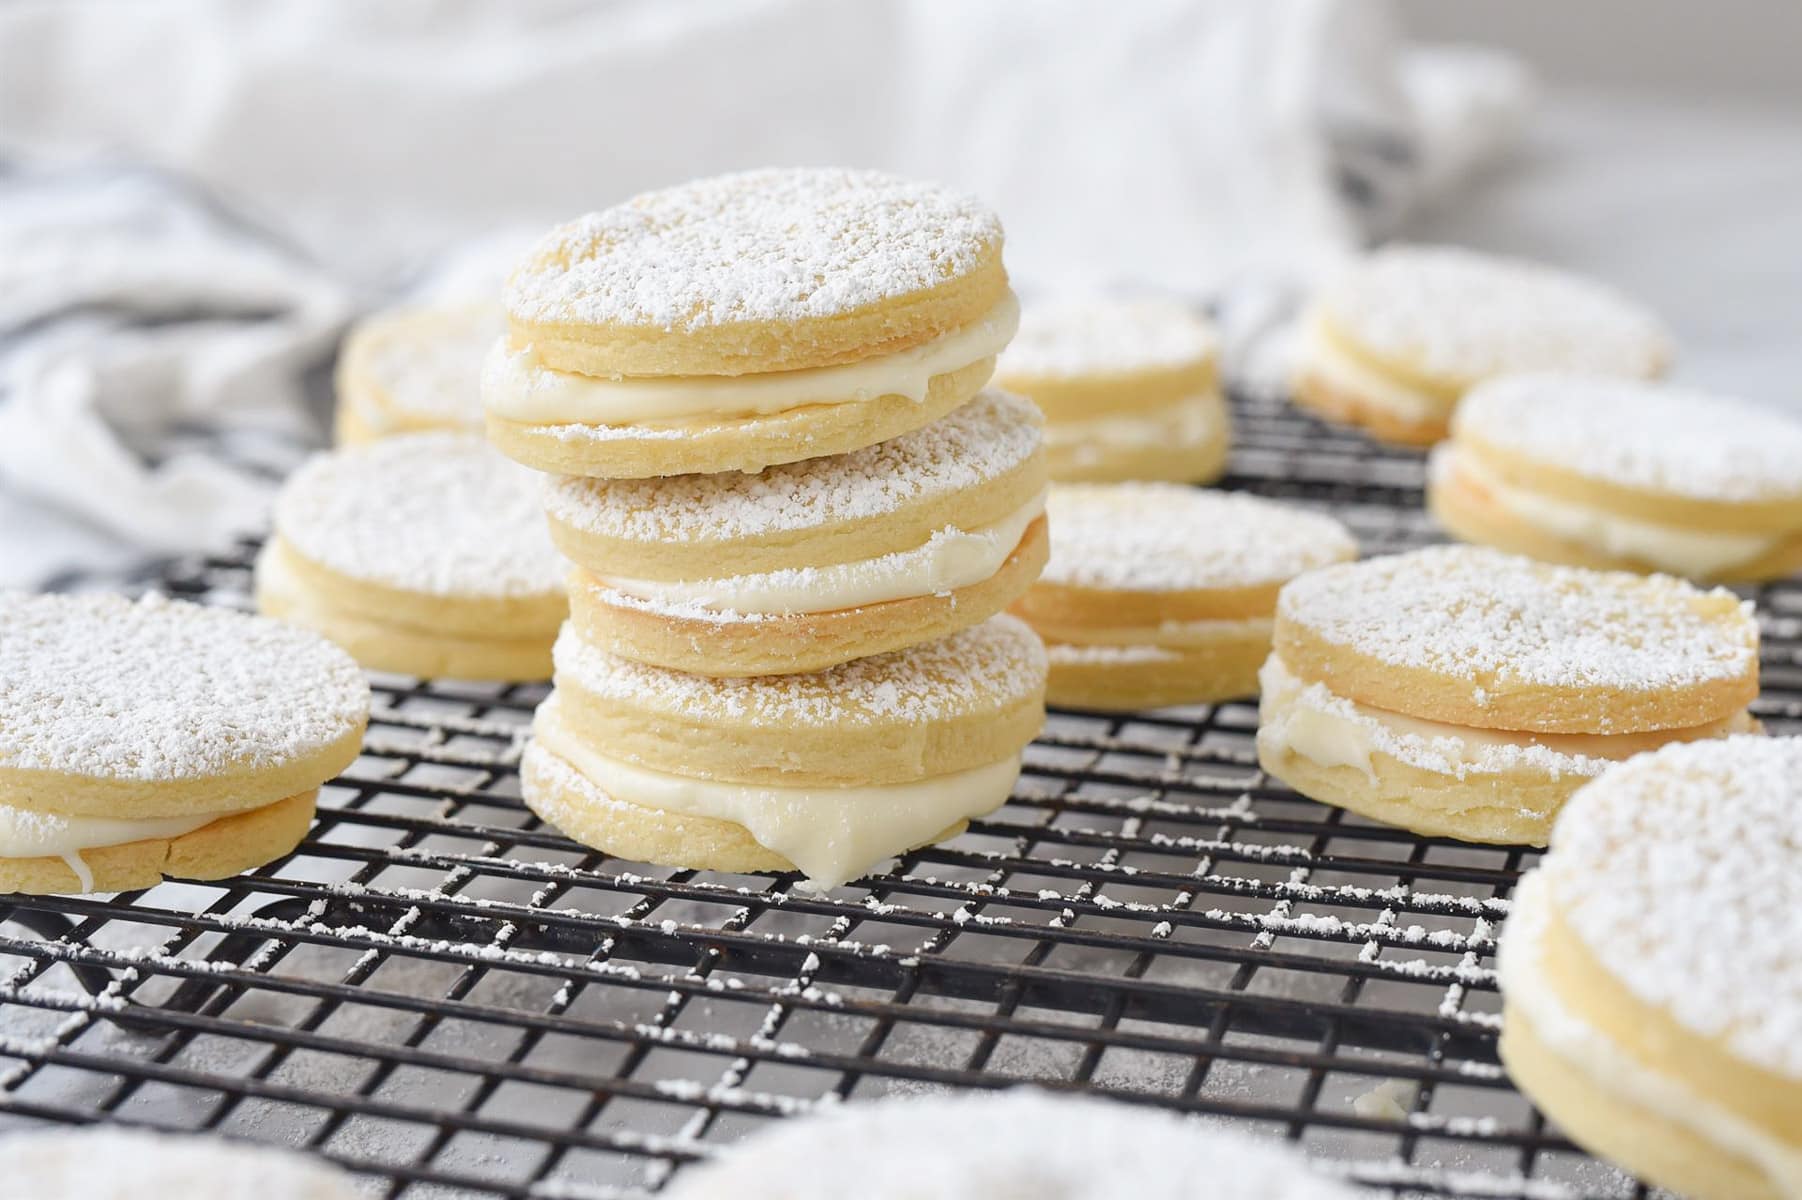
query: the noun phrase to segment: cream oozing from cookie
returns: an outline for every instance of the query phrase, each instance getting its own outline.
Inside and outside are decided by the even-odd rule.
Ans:
[[[1011,293],[979,320],[917,347],[841,365],[734,376],[600,378],[550,369],[537,363],[530,346],[513,347],[503,338],[495,344],[482,369],[482,389],[487,409],[499,416],[524,423],[613,425],[761,416],[807,406],[867,401],[895,394],[918,402],[925,399],[931,380],[995,356],[1008,343],[1019,323],[1019,306]]]
[[[1784,540],[1784,535],[1738,534],[1714,530],[1696,530],[1631,518],[1614,511],[1561,498],[1505,481],[1477,455],[1458,448],[1455,443],[1441,443],[1433,452],[1430,467],[1435,483],[1474,486],[1511,516],[1560,539],[1610,557],[1627,559],[1687,575],[1709,577],[1760,558]]]
[[[1261,714],[1258,738],[1261,748],[1278,753],[1293,753],[1321,767],[1354,767],[1374,782],[1377,774],[1375,755],[1382,754],[1413,767],[1461,779],[1471,776],[1523,772],[1559,776],[1594,777],[1616,762],[1675,741],[1718,737],[1753,727],[1746,712],[1698,727],[1633,734],[1534,734],[1482,729],[1428,720],[1371,707],[1334,693],[1327,685],[1298,678],[1278,654],[1271,655],[1260,672]]]
[[[568,729],[555,697],[539,707],[532,729],[537,746],[563,760],[607,796],[667,812],[716,819],[743,825],[757,842],[794,863],[814,889],[840,886],[888,857],[929,841],[961,821],[991,812],[1006,801],[1022,766],[1019,755],[965,771],[903,783],[855,787],[793,787],[735,783],[661,772],[606,755]]]
[[[1042,494],[1000,520],[967,530],[951,525],[935,532],[919,547],[859,561],[694,581],[656,581],[601,575],[596,577],[608,588],[661,610],[686,612],[697,608],[711,612],[762,615],[821,613],[922,596],[947,593],[990,579],[1016,550],[1027,529],[1045,511]]]

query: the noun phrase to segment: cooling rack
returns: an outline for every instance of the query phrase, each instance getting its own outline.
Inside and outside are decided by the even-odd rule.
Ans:
[[[1418,838],[1303,800],[1256,769],[1254,705],[1238,703],[1120,717],[1055,711],[1010,804],[951,843],[911,853],[855,885],[812,896],[783,878],[670,870],[615,860],[568,843],[519,805],[515,764],[539,688],[382,678],[363,757],[323,792],[314,834],[286,861],[216,885],[169,884],[112,898],[19,898],[0,910],[0,1127],[106,1119],[308,1147],[358,1172],[378,1196],[633,1198],[654,1195],[677,1171],[766,1123],[850,1098],[1031,1083],[1210,1115],[1284,1139],[1382,1194],[1536,1199],[1640,1196],[1633,1181],[1575,1149],[1514,1090],[1498,1066],[1494,940],[1529,852]],[[1429,542],[1419,456],[1383,450],[1264,398],[1239,398],[1233,471],[1224,485],[1325,507],[1353,526],[1370,553]],[[1766,691],[1755,711],[1777,732],[1802,725],[1802,586],[1762,588]],[[145,582],[182,597],[246,606],[253,543],[227,555],[173,565]]]

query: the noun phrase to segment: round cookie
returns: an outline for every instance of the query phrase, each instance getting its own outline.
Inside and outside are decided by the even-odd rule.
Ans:
[[[1256,694],[1258,669],[1268,655],[1277,594],[1282,584],[1304,571],[1356,557],[1356,543],[1344,527],[1330,518],[1248,495],[1206,491],[1175,484],[1058,484],[1049,492],[1052,556],[1043,576],[1010,611],[1030,623],[1046,642],[1050,669],[1047,697],[1053,705],[1104,710],[1126,710],[1215,701]]]
[[[578,567],[570,576],[571,621],[584,638],[615,656],[712,677],[806,672],[945,636],[997,613],[1031,585],[1047,555],[1044,460],[1038,414],[1024,400],[986,391],[964,407],[920,430],[844,455],[776,466],[754,476],[733,473],[646,480],[559,479],[546,487],[545,502],[554,541]]]
[[[163,877],[215,878],[272,860],[292,849],[307,829],[317,788],[356,759],[370,700],[362,674],[349,656],[312,633],[266,619],[150,596],[135,602],[114,595],[0,595],[0,773],[0,886],[17,892],[84,891],[145,886]]]
[[[918,428],[962,405],[986,383],[1019,318],[1001,259],[1002,231],[993,213],[969,196],[875,172],[834,169],[780,169],[720,176],[650,193],[555,229],[519,265],[504,291],[510,334],[491,351],[481,382],[490,439],[507,455],[549,473],[615,478],[742,470],[855,450]]]
[[[1229,417],[1218,378],[1216,333],[1207,319],[1184,305],[1162,301],[1095,298],[1063,300],[1029,307],[1023,315],[1018,335],[998,359],[996,384],[1031,398],[1046,413],[1048,454],[1052,478],[1064,481],[1160,480],[1203,483],[1218,477],[1225,467],[1230,441]]]
[[[480,432],[484,426],[479,385],[483,361],[506,325],[497,306],[488,304],[401,308],[373,314],[357,324],[344,343],[336,370],[335,440],[341,445],[359,444],[395,434],[435,430]]]
[[[1485,842],[1544,844],[1554,816],[1572,791],[1617,761],[1671,742],[1714,738],[1758,728],[1745,709],[1758,693],[1758,630],[1749,605],[1725,590],[1702,591],[1678,579],[1546,565],[1482,548],[1438,547],[1309,572],[1284,587],[1278,599],[1273,653],[1262,671],[1258,754],[1264,770],[1309,797],[1422,833]]]
[[[999,616],[938,641],[852,662],[811,674],[719,679],[665,670],[608,655],[569,630],[556,643],[556,689],[539,710],[521,771],[523,798],[536,814],[581,842],[622,858],[725,871],[799,869],[814,887],[835,887],[894,854],[959,831],[965,821],[1003,805],[1019,772],[1021,751],[1043,725],[1045,657],[1037,636],[1015,619]]]
[[[1398,245],[1380,249],[1341,273],[1316,296],[1304,318],[1293,386],[1296,403],[1330,418],[1359,425],[1383,441],[1422,446],[1443,438],[1459,399],[1477,383],[1506,374],[1543,371],[1576,372],[1621,378],[1649,378],[1662,374],[1670,356],[1668,334],[1654,316],[1620,294],[1597,283],[1544,266],[1447,247]]]
[[[232,1141],[210,1136],[171,1133],[111,1125],[94,1125],[76,1128],[54,1128],[13,1133],[0,1138],[0,1160],[5,1162],[7,1183],[0,1183],[0,1196],[13,1200],[112,1200],[123,1197],[175,1197],[190,1200],[355,1200],[362,1194],[345,1173],[326,1162],[283,1147]]]
[[[1350,1200],[1359,1193],[1310,1169],[1302,1157],[1279,1140],[1253,1138],[1218,1123],[1197,1121],[1147,1107],[1021,1088],[1005,1092],[975,1092],[890,1099],[826,1108],[770,1126],[709,1162],[686,1168],[666,1192],[670,1200],[834,1200],[853,1195],[865,1200],[1110,1200],[1126,1196],[1145,1200]]]
[[[1503,933],[1497,964],[1505,1001],[1500,1053],[1511,1077],[1572,1139],[1654,1184],[1701,1200],[1779,1200],[1797,1195],[1802,1178],[1802,930],[1792,917],[1802,906],[1802,739],[1733,738],[1667,748],[1614,768],[1576,793],[1557,822],[1548,856],[1522,883]]]
[[[414,675],[510,680],[542,680],[550,675],[550,647],[567,612],[562,563],[546,532],[539,502],[539,477],[511,463],[470,434],[428,433],[391,437],[375,444],[317,455],[286,480],[274,506],[274,533],[256,563],[256,597],[261,612],[312,628],[342,645],[367,668]]]
[[[1660,384],[1566,375],[1520,375],[1480,385],[1465,398],[1452,422],[1452,439],[1436,448],[1429,477],[1428,504],[1441,525],[1455,536],[1549,561],[1607,569],[1660,570],[1700,579],[1756,581],[1784,576],[1802,567],[1802,424],[1772,409]]]

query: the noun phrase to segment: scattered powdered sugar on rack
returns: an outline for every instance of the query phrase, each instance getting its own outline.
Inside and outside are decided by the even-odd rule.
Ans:
[[[284,484],[275,506],[274,529],[292,549],[314,564],[360,581],[439,596],[522,596],[561,592],[567,567],[551,543],[539,501],[539,475],[504,459],[477,436],[454,433],[420,433],[384,439],[367,445],[315,455]]]
[[[1019,331],[1000,358],[996,376],[1004,382],[1183,368],[1207,363],[1217,352],[1217,338],[1210,321],[1187,306],[1171,301],[1095,298],[1057,300],[1024,308]]]
[[[1740,737],[1674,746],[1632,760],[1576,794],[1559,821],[1544,868],[1556,904],[1571,928],[1603,966],[1635,995],[1700,1036],[1720,1039],[1733,1054],[1760,1067],[1802,1081],[1802,896],[1802,738]]]
[[[1657,318],[1619,293],[1596,282],[1536,264],[1447,247],[1403,245],[1378,250],[1327,285],[1319,303],[1332,326],[1371,351],[1433,375],[1468,381],[1515,371],[1565,370],[1634,377],[1655,376],[1668,356],[1668,336]]]
[[[1797,504],[1796,523],[1802,525],[1802,424],[1769,407],[1667,385],[1571,375],[1514,375],[1478,386],[1462,402],[1453,420],[1454,433],[1605,484],[1668,493],[1701,500],[1734,502],[1792,498]]]
[[[585,642],[567,626],[554,647],[558,685],[571,685],[602,699],[645,708],[707,716],[789,723],[854,725],[936,720],[1010,705],[1043,689],[1046,670],[1046,651],[1037,636],[1018,619],[1002,615],[940,640],[853,661],[815,673],[744,678],[707,678],[615,658]]]
[[[1329,517],[1249,495],[1202,490],[1177,484],[1134,483],[1107,485],[1058,484],[1051,489],[1047,502],[1052,552],[1042,580],[1057,585],[1123,591],[1187,591],[1279,584],[1305,571],[1356,556],[1357,545],[1343,525]]]
[[[357,339],[363,339],[361,362],[351,362],[365,372],[369,383],[379,389],[386,404],[400,415],[446,421],[479,429],[483,418],[479,383],[483,361],[496,340],[505,333],[505,320],[496,304],[432,309],[408,309],[377,315],[358,331],[346,353],[357,355]]]
[[[1422,669],[1458,679],[1485,680],[1487,686],[1599,687],[1640,692],[1744,676],[1756,666],[1757,629],[1752,606],[1722,588],[1705,591],[1671,577],[1594,571],[1543,564],[1480,547],[1444,546],[1315,570],[1285,585],[1278,600],[1279,621],[1297,622],[1326,641],[1390,665]]]
[[[1311,1169],[1296,1151],[1276,1141],[1256,1139],[1215,1123],[1187,1119],[1147,1107],[1019,1089],[1006,1092],[903,1098],[836,1107],[768,1129],[708,1165],[691,1168],[666,1193],[673,1200],[692,1200],[729,1194],[741,1200],[831,1200],[854,1195],[870,1200],[934,1197],[940,1200],[1108,1200],[1125,1195],[1145,1200],[1190,1200],[1201,1182],[1214,1200],[1350,1200],[1354,1192]]]
[[[349,656],[318,635],[280,622],[149,595],[135,602],[114,595],[28,595],[0,592],[0,768],[53,771],[90,777],[140,780],[189,779],[281,765],[334,743],[366,718],[369,692],[363,674]]]
[[[521,321],[632,325],[678,330],[757,322],[788,322],[839,316],[930,289],[970,271],[999,250],[1002,229],[995,214],[973,196],[877,172],[841,169],[763,169],[709,178],[645,194],[605,211],[588,214],[549,233],[508,281],[503,298],[510,316]]]
[[[544,507],[553,520],[589,534],[638,541],[720,542],[881,517],[994,480],[1030,460],[1042,443],[1042,421],[1033,405],[1005,393],[986,389],[965,405],[926,427],[851,453],[770,467],[756,476],[734,472],[625,480],[554,478],[544,486]]]
[[[294,1151],[204,1136],[176,1135],[118,1126],[92,1126],[85,1128],[22,1132],[0,1138],[0,1159],[5,1160],[8,1178],[16,1183],[28,1181],[26,1190],[15,1194],[42,1200],[124,1200],[128,1197],[173,1196],[254,1197],[258,1200],[354,1200],[360,1193],[344,1172]]]

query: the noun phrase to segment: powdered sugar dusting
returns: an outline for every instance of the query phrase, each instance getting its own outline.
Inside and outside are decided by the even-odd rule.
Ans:
[[[699,1200],[727,1195],[739,1200],[834,1200],[851,1195],[870,1200],[913,1200],[917,1197],[982,1200],[1190,1200],[1202,1193],[1216,1200],[1352,1200],[1353,1190],[1312,1170],[1290,1147],[1274,1139],[1256,1139],[1224,1126],[1147,1107],[1019,1089],[1003,1093],[964,1093],[853,1104],[778,1123],[714,1162],[685,1171],[667,1192],[671,1200]]]
[[[1025,307],[1018,333],[999,360],[996,378],[1006,387],[1011,379],[1075,377],[1188,367],[1208,363],[1216,354],[1217,338],[1211,323],[1196,311],[1171,301],[1096,297],[1060,299]]]
[[[510,316],[520,321],[607,323],[680,330],[752,322],[786,322],[845,314],[928,289],[970,271],[998,248],[1003,234],[997,217],[973,196],[877,172],[831,169],[764,169],[709,178],[650,193],[559,227],[538,244],[506,284],[505,304]]]
[[[1770,408],[1667,385],[1569,375],[1543,374],[1506,377],[1477,387],[1463,400],[1453,420],[1454,435],[1467,434],[1491,446],[1604,483],[1712,501],[1739,502],[1785,498],[1797,501],[1796,523],[1802,526],[1802,423]]]
[[[1448,247],[1400,245],[1378,250],[1330,283],[1319,303],[1334,326],[1379,355],[1404,359],[1433,374],[1472,381],[1503,373],[1540,370],[1579,371],[1612,376],[1645,377],[1656,374],[1668,356],[1668,337],[1659,321],[1643,308],[1601,284],[1540,265]]]
[[[424,433],[397,437],[314,456],[284,484],[275,507],[275,530],[304,558],[348,577],[409,591],[442,596],[526,596],[560,592],[566,566],[552,545],[538,497],[540,476],[505,459],[476,436],[450,433]]]
[[[1734,1055],[1802,1081],[1802,923],[1794,918],[1802,909],[1802,738],[1738,738],[1669,747],[1619,766],[1576,794],[1559,820],[1543,867],[1561,913],[1599,962],[1641,1000],[1664,1010],[1686,1028],[1704,1037],[1723,1039]]]
[[[1599,687],[1642,692],[1742,677],[1755,668],[1758,635],[1751,604],[1720,588],[1705,592],[1680,579],[1545,565],[1480,547],[1445,546],[1320,569],[1286,584],[1279,597],[1278,618],[1302,624],[1329,642],[1389,663],[1472,681],[1493,692],[1516,687]]]
[[[1057,585],[1132,591],[1181,591],[1244,587],[1284,582],[1305,571],[1356,556],[1358,546],[1344,526],[1329,517],[1249,495],[1204,490],[1167,483],[1055,485],[1047,502],[1052,552],[1042,580]]]
[[[348,1176],[326,1162],[278,1147],[231,1142],[221,1138],[167,1134],[115,1126],[92,1126],[84,1128],[21,1132],[0,1139],[0,1158],[5,1161],[9,1179],[27,1184],[25,1194],[45,1200],[126,1200],[131,1197],[178,1196],[255,1197],[259,1200],[354,1200],[360,1194]]]
[[[771,467],[758,474],[726,473],[625,480],[559,478],[545,484],[543,505],[553,519],[584,533],[632,541],[721,541],[824,526],[882,516],[994,480],[1031,459],[1042,441],[1042,421],[1033,405],[1001,392],[986,389],[964,406],[922,429],[849,453]]]
[[[504,320],[497,305],[480,305],[460,308],[400,310],[372,317],[359,333],[368,340],[362,368],[397,414],[480,430],[484,420],[479,385],[483,361],[494,342],[505,332]]]
[[[0,595],[0,766],[124,780],[194,779],[248,769],[275,768],[334,742],[365,720],[370,696],[363,675],[349,655],[311,632],[263,618],[151,596],[135,602],[113,595]]]
[[[843,664],[816,673],[720,679],[692,675],[617,658],[595,648],[566,626],[553,651],[557,678],[605,700],[704,717],[789,724],[858,726],[931,721],[1010,705],[1043,689],[1047,670],[1045,650],[1037,636],[1015,617],[997,616],[944,639]]]

